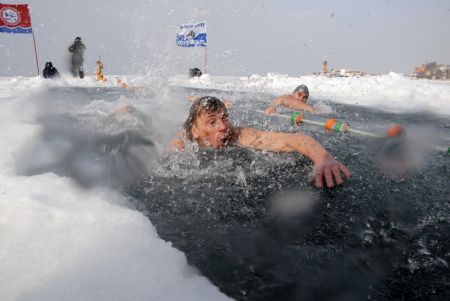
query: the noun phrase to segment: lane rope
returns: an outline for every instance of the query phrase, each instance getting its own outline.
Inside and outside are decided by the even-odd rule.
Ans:
[[[326,120],[326,122],[320,122],[312,120],[305,119],[304,115],[299,112],[294,112],[289,116],[276,113],[267,114],[261,110],[254,110],[257,112],[267,116],[274,116],[290,120],[291,125],[299,125],[303,123],[308,124],[319,126],[324,128],[329,131],[335,130],[333,131],[345,133],[348,132],[364,136],[375,138],[393,138],[405,134],[405,130],[402,126],[398,125],[393,126],[388,129],[386,135],[382,135],[361,130],[350,128],[347,122],[341,122],[336,119],[332,118]],[[450,155],[450,146],[446,147],[438,145],[432,145],[431,148],[436,151],[440,152],[444,152]]]

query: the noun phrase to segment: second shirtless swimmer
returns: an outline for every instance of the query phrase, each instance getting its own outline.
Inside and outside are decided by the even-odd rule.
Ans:
[[[290,95],[283,95],[273,100],[270,107],[266,108],[265,113],[270,114],[276,113],[276,109],[275,106],[282,106],[291,109],[301,111],[305,111],[313,113],[317,113],[316,109],[307,103],[309,96],[309,91],[307,86],[303,85],[298,85],[300,86],[296,87]]]

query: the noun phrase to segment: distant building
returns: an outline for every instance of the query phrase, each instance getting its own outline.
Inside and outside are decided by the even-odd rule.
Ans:
[[[331,71],[328,70],[328,65],[327,61],[323,61],[322,64],[322,72],[317,73],[313,73],[313,74],[320,75],[324,75],[330,77],[359,77],[368,75],[366,72],[358,70],[337,69],[331,69]]]
[[[450,65],[438,64],[436,62],[432,62],[430,63],[424,64],[420,66],[415,68],[413,76],[418,78],[435,79],[450,79]]]
[[[322,72],[325,74],[329,73],[328,72],[328,65],[326,60],[325,59],[322,63]]]
[[[358,70],[347,70],[345,69],[335,70],[333,68],[332,72],[339,73],[339,76],[344,77],[352,77],[356,76],[357,77],[366,76],[367,74],[366,72]]]

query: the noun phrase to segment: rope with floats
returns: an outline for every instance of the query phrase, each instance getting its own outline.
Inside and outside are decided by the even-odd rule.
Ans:
[[[397,137],[406,133],[405,129],[399,125],[395,125],[389,128],[388,129],[386,135],[377,134],[361,130],[351,128],[347,122],[342,122],[334,118],[329,118],[324,122],[320,122],[312,120],[305,119],[304,115],[299,112],[294,112],[289,116],[275,113],[267,114],[261,110],[254,110],[257,112],[269,116],[274,116],[290,120],[291,124],[295,125],[299,125],[303,123],[308,124],[324,127],[326,130],[344,133],[348,133],[347,132],[369,137],[376,138],[392,138]],[[436,151],[444,152],[450,155],[450,147],[445,147],[438,145],[433,145],[431,148]]]

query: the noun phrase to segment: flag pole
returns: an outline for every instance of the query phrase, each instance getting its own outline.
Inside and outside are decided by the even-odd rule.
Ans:
[[[36,63],[37,73],[38,77],[40,75],[39,66],[38,58],[37,54],[37,50],[36,45],[34,31],[31,26],[31,31],[33,39],[33,42],[35,54]],[[31,20],[31,13],[29,13],[30,25],[30,27],[32,23]],[[28,5],[26,5],[26,6],[28,10]]]
[[[35,40],[34,31],[32,31],[33,40],[35,55],[36,63],[37,73],[38,77],[40,75],[39,66],[37,53],[36,44]]]
[[[205,57],[204,66],[205,74],[207,74],[207,47],[205,44]]]

